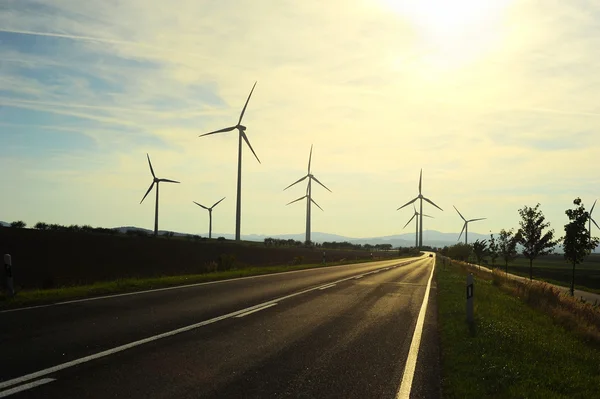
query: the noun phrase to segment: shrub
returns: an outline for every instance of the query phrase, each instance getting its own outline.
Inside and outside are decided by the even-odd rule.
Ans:
[[[218,269],[222,271],[227,270],[229,270],[233,268],[235,264],[235,259],[236,261],[235,255],[231,254],[220,254],[217,261],[218,265]]]

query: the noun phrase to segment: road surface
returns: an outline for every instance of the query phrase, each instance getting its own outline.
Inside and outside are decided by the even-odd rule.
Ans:
[[[0,397],[23,398],[284,398],[396,398],[402,385],[404,398],[438,398],[440,390],[439,347],[436,329],[436,287],[431,278],[434,258],[423,257],[416,260],[400,260],[341,266],[225,281],[131,295],[124,295],[0,313]],[[428,302],[423,306],[426,291]]]

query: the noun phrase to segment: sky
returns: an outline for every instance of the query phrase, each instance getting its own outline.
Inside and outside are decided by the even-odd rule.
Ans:
[[[453,205],[467,218],[488,218],[469,226],[469,231],[485,234],[518,226],[518,208],[539,204],[546,217],[559,236],[568,220],[564,212],[580,196],[588,209],[600,194],[598,164],[600,149],[600,3],[592,1],[466,0],[343,0],[321,1],[85,0],[0,0],[0,220],[102,226],[154,227],[154,194],[139,203],[152,180],[145,154],[150,155],[156,176],[181,181],[181,185],[161,183],[159,229],[202,234],[208,231],[208,213],[191,202],[211,205],[226,196],[213,212],[213,232],[234,233],[237,172],[237,132],[198,137],[204,133],[235,124],[254,82],[258,81],[244,116],[248,139],[261,161],[260,165],[244,144],[242,168],[242,235],[304,233],[306,208],[303,203],[285,204],[305,194],[304,182],[283,192],[283,188],[305,175],[312,144],[312,173],[333,192],[313,184],[313,198],[325,211],[312,207],[312,230],[358,238],[392,235],[415,231],[410,225],[402,229],[413,213],[411,207],[396,209],[418,195],[419,172],[423,169],[423,194],[444,210],[424,204],[425,229],[459,233],[463,224]]]

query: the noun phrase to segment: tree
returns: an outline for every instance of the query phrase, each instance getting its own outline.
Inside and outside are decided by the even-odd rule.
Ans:
[[[511,228],[510,230],[501,229],[498,241],[498,253],[500,258],[504,260],[506,273],[508,273],[508,263],[515,259],[518,256],[516,248],[517,243],[519,239],[518,234],[514,237],[514,229]]]
[[[473,252],[476,258],[477,264],[479,264],[480,265],[484,257],[488,255],[487,243],[486,239],[481,241],[478,238],[473,244]]]
[[[472,251],[472,246],[468,244],[462,243],[458,243],[449,247],[448,248],[448,257],[449,257],[455,260],[463,261],[467,261]]]
[[[550,223],[545,221],[545,217],[539,208],[539,203],[533,208],[525,206],[518,211],[522,219],[519,223],[520,227],[517,233],[518,241],[523,247],[522,254],[529,259],[530,267],[530,281],[532,278],[532,268],[533,260],[540,256],[552,253],[554,247],[559,242],[554,240],[554,230],[550,229],[544,233],[543,230],[549,227]]]
[[[582,263],[587,255],[598,245],[599,239],[590,235],[586,225],[589,219],[589,214],[585,209],[583,204],[580,198],[576,198],[573,202],[576,207],[575,209],[567,209],[566,212],[570,222],[564,226],[565,234],[563,241],[564,256],[566,260],[572,264],[572,278],[570,290],[571,296],[574,296],[574,291],[575,271],[576,265]]]
[[[495,238],[493,234],[491,234],[488,246],[488,253],[492,262],[492,270],[495,266],[495,262],[499,255],[499,250],[498,245]]]
[[[42,222],[37,222],[34,227],[35,229],[42,230],[46,230],[48,229],[48,225],[46,223]]]
[[[13,228],[24,228],[26,227],[26,223],[22,221],[14,221],[9,225]]]

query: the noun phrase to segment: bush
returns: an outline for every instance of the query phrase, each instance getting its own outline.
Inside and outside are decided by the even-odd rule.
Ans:
[[[223,241],[227,240],[223,237],[221,236],[216,239],[219,241]]]
[[[225,270],[229,270],[233,268],[235,264],[236,257],[232,254],[221,254],[218,258],[217,262],[218,264],[218,270],[224,271]]]
[[[48,225],[46,223],[42,222],[37,222],[34,227],[35,229],[42,230],[46,230],[48,229]]]
[[[26,223],[22,221],[13,221],[12,223],[11,221],[10,227],[15,228],[24,228],[26,227]]]

